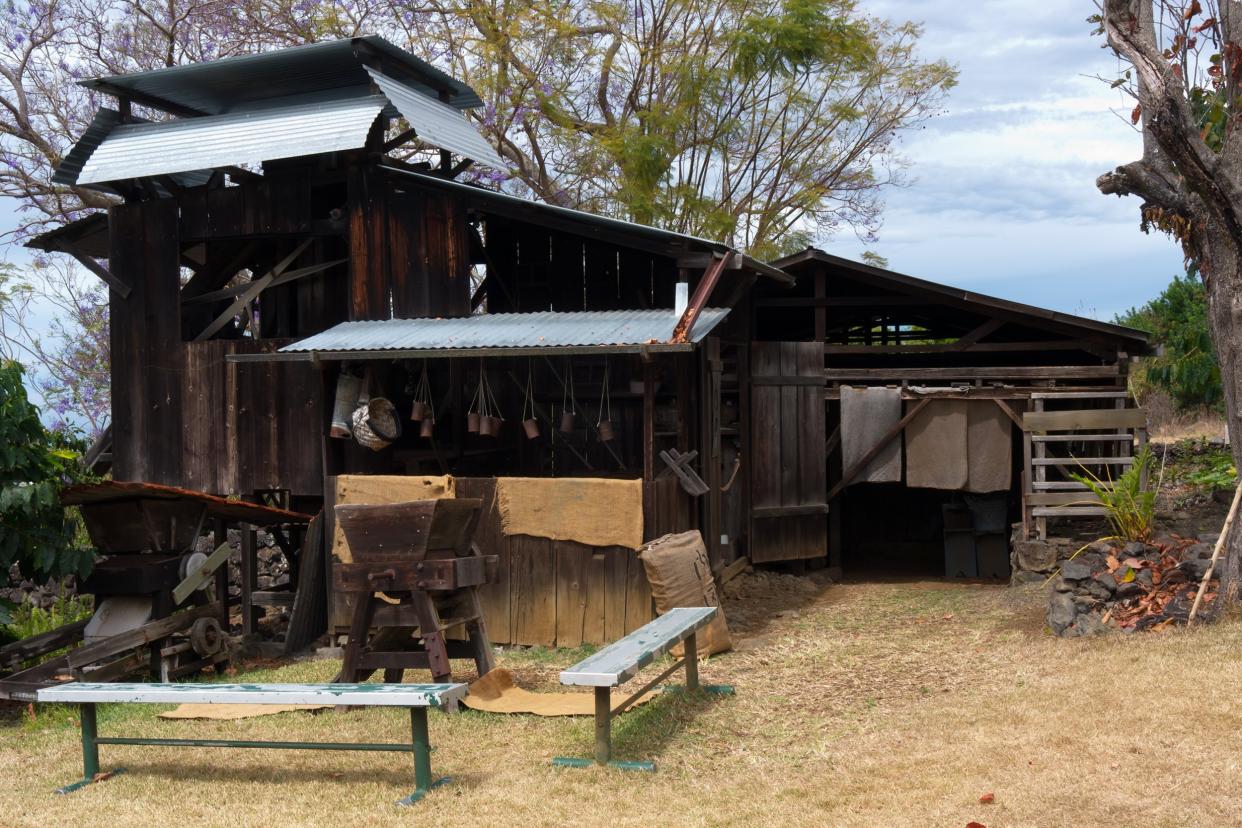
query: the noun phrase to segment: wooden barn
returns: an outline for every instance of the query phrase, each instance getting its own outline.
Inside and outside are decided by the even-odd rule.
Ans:
[[[831,563],[853,572],[888,567],[953,575],[1005,575],[1009,522],[1041,520],[1064,504],[1062,448],[1081,445],[1023,428],[1025,412],[1125,407],[1125,365],[1147,345],[1136,331],[960,291],[809,250],[768,265],[716,242],[501,194],[471,181],[475,171],[505,166],[462,114],[482,102],[469,87],[377,37],[364,37],[86,82],[117,105],[103,108],[55,175],[58,182],[112,192],[115,207],[37,238],[32,247],[71,254],[110,286],[113,418],[95,457],[117,480],[166,485],[326,516],[323,549],[302,549],[298,580],[285,595],[254,588],[252,563],[243,567],[242,616],[249,632],[261,604],[292,606],[298,588],[324,596],[333,628],[347,625],[349,606],[332,592],[331,562],[349,555],[325,505],[476,496],[487,505],[476,538],[501,564],[482,597],[493,642],[569,646],[610,641],[652,618],[652,602],[636,546],[669,532],[700,529],[717,573],[738,561]],[[1085,441],[1092,448],[1122,446],[1118,425],[1086,418],[1113,437]],[[401,160],[392,155],[413,141],[423,154]]]

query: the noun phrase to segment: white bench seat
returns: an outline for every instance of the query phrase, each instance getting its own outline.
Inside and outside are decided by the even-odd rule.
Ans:
[[[466,684],[204,684],[170,683],[83,683],[74,682],[38,690],[39,702],[86,703],[153,703],[318,705],[420,707],[443,707],[466,696]]]
[[[397,803],[403,805],[411,804],[448,779],[434,780],[431,772],[427,709],[452,706],[468,693],[467,685],[459,683],[427,684],[361,684],[357,683],[289,684],[98,683],[72,682],[38,690],[37,701],[79,704],[84,768],[83,779],[60,788],[57,793],[68,793],[124,769],[101,775],[98,751],[99,745],[240,748],[391,751],[413,753],[416,789]],[[103,703],[142,704],[171,703],[289,705],[331,705],[355,707],[403,707],[410,711],[411,743],[317,743],[290,741],[256,741],[240,739],[163,739],[140,737],[99,737],[95,705]]]
[[[560,674],[560,682],[566,685],[604,687],[616,686],[630,679],[643,668],[709,623],[719,611],[716,607],[673,608],[640,628],[602,649]]]

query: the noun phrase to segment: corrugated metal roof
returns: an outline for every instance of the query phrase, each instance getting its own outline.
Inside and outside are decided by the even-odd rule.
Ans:
[[[369,128],[388,103],[381,95],[358,99],[153,123],[116,125],[82,165],[76,183],[88,184],[196,170],[353,149],[364,145]]]
[[[400,319],[346,322],[282,348],[279,353],[303,353],[425,351],[452,351],[482,349],[529,349],[628,346],[640,351],[640,346],[669,345],[678,317],[672,309],[658,310],[630,310],[483,314],[458,318]],[[694,327],[692,341],[700,341],[729,313],[728,309],[704,308]]]
[[[53,173],[51,182],[64,185],[72,185],[78,182],[82,169],[98,148],[121,123],[119,112],[113,109],[101,108],[97,112],[81,139],[63,159]],[[180,172],[172,177],[179,186],[190,187],[204,184],[209,179],[210,171],[200,171]],[[149,123],[140,119],[139,124]],[[157,183],[157,188],[164,191]],[[109,189],[104,186],[98,189]]]
[[[381,64],[387,74],[435,98],[441,89],[450,93],[450,105],[463,109],[480,106],[482,101],[471,87],[377,35],[314,43],[285,49],[139,73],[86,80],[80,85],[107,92],[128,91],[210,115],[255,108],[268,100],[303,95],[355,98],[367,94],[369,79],[363,69],[363,60]]]
[[[368,73],[380,89],[415,130],[421,140],[500,170],[506,169],[506,165],[496,152],[458,110],[373,69],[366,67]]]

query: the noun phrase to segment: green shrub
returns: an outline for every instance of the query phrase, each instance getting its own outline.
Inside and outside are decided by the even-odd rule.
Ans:
[[[1135,456],[1133,464],[1114,481],[1110,479],[1102,479],[1093,474],[1080,462],[1084,474],[1070,473],[1073,479],[1087,486],[1102,503],[1107,512],[1106,517],[1116,537],[1128,541],[1148,541],[1154,529],[1157,487],[1143,485],[1144,474],[1150,469],[1153,455],[1149,447],[1145,446]],[[1089,457],[1085,462],[1090,463]]]

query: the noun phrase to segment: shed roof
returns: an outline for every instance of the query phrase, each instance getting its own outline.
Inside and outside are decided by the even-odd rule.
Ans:
[[[809,247],[802,251],[771,262],[774,266],[794,272],[803,267],[817,262],[846,270],[859,279],[880,288],[902,293],[917,293],[943,299],[945,303],[977,310],[985,314],[990,310],[1025,317],[1128,340],[1140,346],[1136,352],[1141,353],[1148,341],[1148,334],[1137,329],[982,294],[888,270],[830,254],[817,248]]]
[[[154,106],[167,105],[168,111],[191,110],[198,114],[209,115],[262,107],[269,100],[299,96],[325,100],[356,97],[369,94],[370,80],[363,65],[373,65],[402,82],[433,97],[446,92],[450,104],[462,110],[482,105],[481,99],[471,87],[379,36],[361,36],[212,61],[82,81],[80,85],[110,94],[132,95],[137,102]]]
[[[232,355],[230,361],[348,360],[462,356],[516,356],[554,352],[563,354],[628,353],[689,350],[728,315],[727,308],[704,308],[693,328],[690,343],[671,343],[678,316],[672,309],[481,314],[457,318],[396,319],[346,322],[286,346],[274,354]]]
[[[536,201],[477,186],[382,163],[382,168],[394,174],[408,177],[422,185],[452,192],[482,212],[497,212],[520,220],[556,224],[574,233],[589,237],[605,234],[621,236],[631,239],[643,239],[659,247],[664,254],[674,256],[680,251],[691,249],[707,250],[722,253],[735,252],[725,243],[646,225]],[[739,254],[744,267],[786,284],[792,284],[792,277],[774,265],[762,262],[744,254]]]

